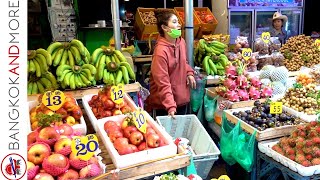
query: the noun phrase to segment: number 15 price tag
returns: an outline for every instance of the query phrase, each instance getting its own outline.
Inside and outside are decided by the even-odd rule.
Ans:
[[[271,102],[270,105],[270,114],[281,114],[282,112],[282,102]]]
[[[65,100],[65,96],[63,92],[59,90],[55,90],[54,92],[48,91],[44,93],[42,99],[42,103],[48,108],[53,111],[55,111],[57,110],[64,104]]]
[[[142,133],[146,133],[146,131],[147,123],[145,114],[146,112],[140,108],[139,109],[133,112],[133,120],[135,125]]]
[[[114,103],[118,104],[122,104],[123,102],[124,90],[124,86],[123,84],[119,84],[116,86],[112,86],[111,89],[111,99]]]

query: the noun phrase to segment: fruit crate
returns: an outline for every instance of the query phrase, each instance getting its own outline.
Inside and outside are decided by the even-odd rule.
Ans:
[[[177,15],[180,25],[181,23],[182,29],[182,37],[185,37],[185,21],[184,17],[181,17],[181,13],[185,14],[184,9],[184,7],[176,7],[174,9],[176,15]],[[194,37],[196,37],[200,28],[201,23],[200,21],[195,14],[195,11],[193,11],[193,19],[194,33]]]
[[[80,120],[80,124],[73,125],[72,128],[73,128],[75,132],[76,131],[81,133],[81,135],[86,135],[87,131],[87,126],[83,116],[81,116]],[[28,101],[29,111],[30,112],[30,111],[33,107],[35,107],[40,103],[37,101]],[[30,113],[29,113],[28,112],[29,118],[29,120],[27,122],[28,128],[28,132],[31,132],[32,131],[31,127],[30,118]],[[77,106],[78,104],[76,100]]]
[[[110,121],[115,121],[121,123],[126,116],[127,115],[122,115],[103,118],[99,120],[96,124],[97,124],[97,132],[107,150],[107,151],[111,158],[113,163],[116,168],[122,168],[153,160],[170,156],[177,154],[177,147],[174,143],[172,137],[157,124],[147,112],[146,115],[146,119],[148,123],[164,141],[166,145],[159,147],[141,151],[129,154],[124,155],[120,155],[113,145],[110,139],[104,129],[105,122]]]
[[[200,21],[201,22],[201,26],[198,33],[197,37],[200,38],[202,38],[203,35],[213,34],[214,33],[216,28],[218,24],[218,22],[214,15],[213,14],[210,10],[209,8],[205,7],[195,7],[194,9],[196,16]],[[204,14],[208,15],[213,18],[210,23],[206,23],[208,22],[204,19],[207,17],[203,17],[203,18],[201,17],[206,15]]]
[[[198,174],[201,178],[206,179],[215,161],[217,161],[220,155],[220,151],[207,132],[199,120],[196,115],[176,115],[174,120],[167,116],[156,116],[157,121],[172,137],[177,138],[184,138],[188,139],[191,147],[195,154],[193,157],[195,166]]]
[[[297,116],[305,121],[309,122],[314,121],[316,121],[318,119],[318,115],[309,115],[305,113],[297,111],[291,108],[286,106],[286,108],[287,108],[289,112],[296,114],[297,114]]]
[[[301,165],[294,161],[280,154],[272,149],[272,146],[278,143],[279,139],[275,139],[277,140],[273,140],[261,142],[258,143],[258,147],[259,151],[265,154],[270,157],[271,157],[276,161],[287,167],[293,171],[298,173],[303,176],[310,176],[318,174],[320,174],[320,165],[306,167]]]
[[[101,119],[97,119],[93,113],[93,112],[89,104],[90,99],[91,101],[92,96],[97,95],[95,94],[90,94],[82,97],[82,103],[88,117],[96,133],[98,129],[97,126],[97,122]],[[132,110],[134,110],[138,109],[137,105],[134,103],[130,96],[126,93],[124,95],[124,100]]]
[[[237,117],[233,115],[234,112],[238,112],[252,109],[252,107],[244,107],[246,108],[242,108],[225,110],[223,111],[227,114],[226,115],[227,120],[234,124],[238,123],[239,120],[240,122],[241,128],[246,132],[250,134],[254,134],[253,133],[256,129],[256,140],[259,141],[269,140],[272,139],[286,136],[291,134],[290,133],[296,128],[296,125],[288,125],[277,127],[272,128],[268,128],[262,131],[259,130],[255,128],[249,124],[243,121]],[[293,114],[289,111],[288,111],[287,107],[283,106],[283,111],[295,116],[298,117],[298,115],[297,114]]]
[[[155,8],[139,8],[141,7],[137,8],[137,11],[135,15],[135,22],[134,26],[137,36],[139,40],[147,40],[151,39],[152,40],[156,40],[159,34],[158,33],[157,25],[156,23],[156,19],[154,20],[153,18],[153,22],[155,22],[151,24],[147,24],[144,20],[143,17],[143,13],[147,13],[150,12],[154,13]]]

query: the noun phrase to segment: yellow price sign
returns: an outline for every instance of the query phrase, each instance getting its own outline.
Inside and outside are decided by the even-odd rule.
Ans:
[[[270,32],[263,32],[261,36],[261,37],[264,42],[268,44],[270,40],[270,35],[271,37]]]
[[[281,114],[282,112],[282,102],[271,102],[270,105],[270,114]]]
[[[85,136],[75,136],[72,141],[71,148],[72,152],[76,154],[77,157],[82,160],[87,161],[92,157],[94,156],[94,152],[99,148],[98,140],[96,136],[93,134],[89,134]]]
[[[119,84],[116,86],[112,86],[111,89],[111,99],[114,103],[119,104],[123,103],[124,91],[124,86],[123,84]]]
[[[318,47],[319,51],[320,49],[320,39],[316,39],[315,42],[315,46]]]
[[[213,179],[210,180],[230,180],[230,178],[226,175],[222,175],[217,179],[215,178]]]
[[[139,131],[143,132],[141,133],[146,133],[147,122],[145,114],[146,112],[140,108],[137,109],[139,110],[134,111],[133,114],[133,120],[135,125]]]
[[[65,101],[65,96],[63,92],[59,90],[55,90],[54,92],[48,91],[43,94],[42,100],[42,104],[43,104],[48,108],[53,111],[60,109],[64,103]]]
[[[252,54],[252,49],[250,48],[243,48],[242,51],[242,55],[243,59],[245,59],[247,61],[251,58]]]

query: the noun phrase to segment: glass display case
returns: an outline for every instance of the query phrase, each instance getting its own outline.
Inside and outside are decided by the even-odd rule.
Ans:
[[[302,26],[301,28],[302,20],[302,9],[297,9],[289,10],[283,9],[285,10],[281,10],[281,14],[286,15],[288,18],[288,22],[286,24],[285,28],[287,32],[288,36],[288,37],[295,36],[302,33]]]
[[[230,27],[229,25],[230,43],[236,42],[235,41],[235,40],[237,37],[238,36],[244,36],[248,37],[249,43],[251,43],[251,40],[253,35],[252,31],[253,21],[253,11],[246,11],[237,10],[229,12],[230,17],[229,20]]]
[[[271,30],[272,26],[272,18],[274,13],[278,11],[275,9],[265,9],[263,10],[256,10],[255,17],[256,21],[255,25],[255,29],[254,33],[255,37],[256,38],[260,37],[263,32],[267,32]]]

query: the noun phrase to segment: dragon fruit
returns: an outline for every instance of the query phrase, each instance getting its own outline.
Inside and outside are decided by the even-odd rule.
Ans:
[[[226,94],[228,100],[233,101],[231,102],[236,102],[240,100],[238,95],[236,91],[234,90],[228,90]]]
[[[257,88],[260,88],[262,83],[261,82],[259,78],[257,77],[253,77],[251,78],[250,79],[251,85]]]
[[[260,94],[259,89],[258,91],[255,87],[251,86],[249,89],[249,95],[251,99],[256,100],[260,98]]]
[[[226,87],[222,86],[218,86],[220,87],[216,87],[215,90],[218,95],[222,97],[225,97],[226,95],[226,91],[227,91]]]
[[[246,88],[248,85],[247,78],[243,75],[239,75],[236,80],[237,86],[239,86],[241,88]]]
[[[261,91],[261,96],[262,98],[271,97],[272,96],[272,92],[273,92],[272,88],[268,86],[264,87]]]
[[[236,67],[231,64],[229,64],[225,69],[226,76],[229,78],[235,78],[237,74],[237,70]]]
[[[234,90],[237,86],[235,81],[230,78],[228,78],[224,80],[223,84],[226,88],[230,90]]]
[[[239,89],[238,91],[238,95],[241,101],[245,101],[249,100],[249,95],[247,91],[242,89]]]

